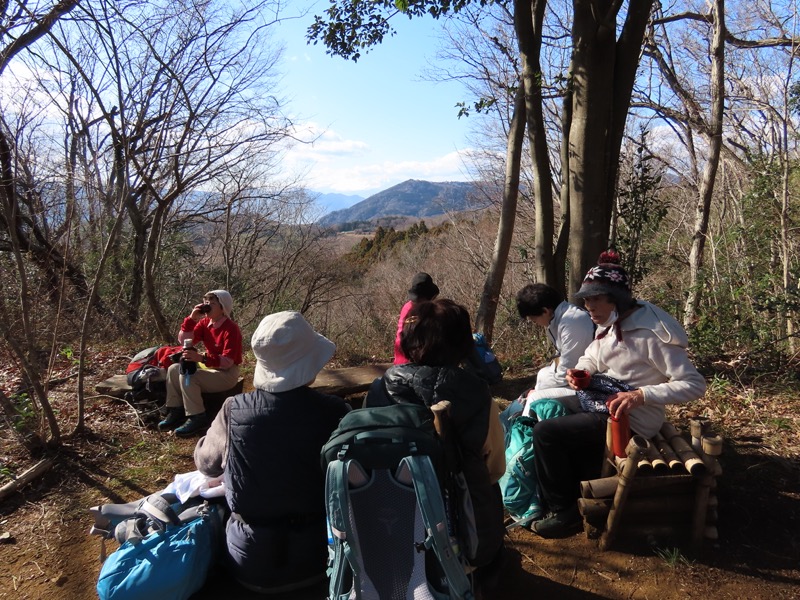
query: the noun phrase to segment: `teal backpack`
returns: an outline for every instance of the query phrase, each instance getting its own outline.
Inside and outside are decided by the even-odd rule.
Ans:
[[[513,521],[507,528],[529,525],[533,521],[542,517],[544,513],[540,497],[538,482],[535,471],[535,452],[533,444],[533,428],[538,421],[565,415],[566,411],[561,403],[553,399],[543,399],[531,403],[531,416],[517,416],[511,420],[505,443],[506,471],[499,482],[503,496],[503,502]]]

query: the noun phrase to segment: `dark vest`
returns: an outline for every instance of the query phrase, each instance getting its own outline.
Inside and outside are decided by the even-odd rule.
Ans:
[[[258,391],[236,396],[230,403],[227,460],[225,471],[226,497],[233,513],[226,529],[229,565],[236,579],[249,587],[267,592],[289,586],[309,584],[324,577],[326,564],[324,475],[320,460],[320,449],[349,408],[341,398],[319,394],[306,386],[274,394]]]
[[[347,405],[339,398],[318,393],[306,386],[289,391],[273,394],[259,390],[236,396],[230,405],[228,454],[225,474],[228,502],[231,509],[253,524],[295,516],[324,514],[324,476],[320,464],[320,449],[347,410]]]

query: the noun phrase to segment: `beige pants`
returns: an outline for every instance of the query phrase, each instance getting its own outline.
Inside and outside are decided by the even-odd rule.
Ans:
[[[173,407],[183,406],[187,415],[192,415],[205,412],[202,393],[219,393],[233,388],[238,381],[240,370],[239,366],[235,365],[226,370],[203,369],[198,367],[197,371],[190,376],[189,386],[184,386],[183,378],[180,374],[180,364],[172,364],[167,373],[167,390],[166,407]]]

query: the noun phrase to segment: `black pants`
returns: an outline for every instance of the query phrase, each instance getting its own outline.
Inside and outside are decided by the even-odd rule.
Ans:
[[[533,432],[536,471],[541,492],[550,510],[559,511],[572,507],[579,495],[579,481],[596,478],[600,472],[602,465],[608,414],[582,412],[576,398],[574,404],[563,398],[563,402],[572,413],[561,417],[541,421],[535,425]]]

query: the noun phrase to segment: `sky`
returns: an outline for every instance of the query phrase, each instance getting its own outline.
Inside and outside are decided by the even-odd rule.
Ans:
[[[280,22],[272,34],[285,45],[283,68],[285,75],[282,86],[302,137],[309,140],[319,134],[319,139],[311,145],[300,145],[289,152],[284,166],[305,174],[306,187],[314,192],[347,194],[365,197],[409,179],[436,181],[463,181],[469,179],[460,153],[467,149],[468,118],[457,119],[456,103],[466,99],[466,92],[456,83],[436,83],[422,80],[424,68],[435,59],[439,23],[431,18],[409,20],[401,16],[394,24],[399,34],[384,39],[381,45],[361,56],[357,62],[326,54],[323,45],[306,45],[305,32],[316,14],[322,14],[329,1],[290,2],[284,14],[289,15],[302,3],[312,8],[305,18]]]

